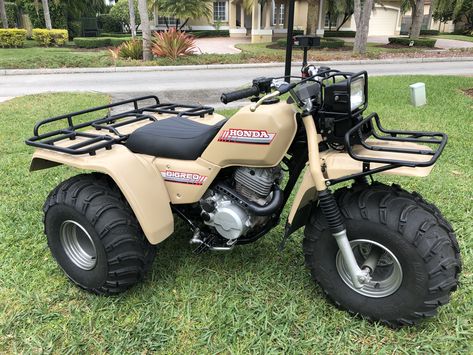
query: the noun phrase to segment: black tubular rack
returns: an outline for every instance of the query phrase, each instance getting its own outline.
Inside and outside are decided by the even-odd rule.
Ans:
[[[448,138],[445,133],[435,132],[388,130],[381,125],[380,119],[377,113],[372,113],[345,133],[345,144],[346,150],[350,157],[363,163],[363,171],[357,174],[330,180],[331,185],[337,183],[401,167],[425,167],[432,166],[438,159],[446,146]],[[396,142],[403,143],[407,142],[419,144],[430,144],[433,148],[418,149],[373,145],[366,138],[366,131],[369,130],[370,134],[368,138],[373,137],[379,142]],[[364,156],[355,152],[353,148],[355,145],[360,145],[368,151],[400,154],[398,159]],[[430,160],[422,161],[408,160],[409,155],[414,155],[431,156]],[[381,166],[372,168],[371,163],[383,164]],[[358,144],[353,142],[361,142]]]
[[[203,117],[208,114],[213,114],[214,109],[210,107],[171,103],[160,103],[157,96],[145,96],[137,98],[118,102],[46,119],[38,122],[34,128],[34,136],[24,141],[27,145],[74,155],[88,154],[95,155],[98,149],[111,149],[113,145],[125,142],[129,136],[120,133],[118,129],[127,125],[142,121],[157,121],[156,117],[151,114],[168,114],[180,117]],[[75,123],[80,116],[96,112],[108,110],[107,116],[80,123]],[[65,127],[61,129],[40,133],[40,129],[54,122],[64,122]],[[79,143],[65,147],[55,145],[55,143],[66,139],[73,140],[79,137],[84,139]],[[111,109],[126,108],[132,104],[133,108],[117,114],[111,114]],[[97,133],[90,133],[93,128]],[[83,132],[85,128],[90,132]],[[150,105],[144,104],[151,101]]]

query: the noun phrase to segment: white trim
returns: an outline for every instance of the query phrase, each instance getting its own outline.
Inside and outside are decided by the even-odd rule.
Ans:
[[[258,29],[252,29],[251,31],[251,35],[256,35],[269,36],[273,34],[273,30],[269,29],[262,29],[256,30]]]

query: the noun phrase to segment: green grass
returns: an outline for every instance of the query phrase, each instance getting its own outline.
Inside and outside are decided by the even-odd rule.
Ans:
[[[370,79],[370,109],[378,111],[387,128],[438,130],[448,132],[450,142],[431,176],[423,179],[383,177],[379,179],[401,183],[406,189],[418,191],[439,207],[458,233],[464,264],[460,287],[449,305],[441,308],[438,316],[414,328],[407,328],[396,331],[352,317],[325,300],[319,287],[313,284],[303,264],[301,245],[301,232],[296,233],[283,253],[276,250],[284,227],[279,227],[257,243],[236,248],[232,253],[194,255],[188,243],[191,236],[181,225],[174,236],[162,243],[151,273],[146,281],[121,296],[109,298],[87,294],[68,282],[48,251],[42,224],[42,205],[49,191],[61,181],[76,173],[73,169],[62,167],[34,173],[28,172],[32,149],[23,145],[23,140],[31,135],[34,122],[42,118],[105,103],[109,98],[100,94],[55,94],[24,97],[0,104],[0,264],[0,353],[143,353],[156,352],[178,354],[227,353],[282,353],[297,354],[320,353],[471,353],[473,349],[473,226],[473,156],[472,152],[473,122],[473,100],[459,89],[473,88],[473,78],[451,77],[413,77],[378,77]],[[429,103],[425,108],[410,107],[408,85],[419,81],[426,82]]]
[[[457,40],[462,41],[473,42],[473,36],[460,35],[450,34],[441,34],[443,35],[436,36],[433,38],[446,39]]]
[[[0,68],[13,69],[59,68],[66,67],[98,67],[111,66],[113,63],[107,51],[81,51],[66,47],[64,48],[57,48],[28,47],[22,48],[0,49]]]

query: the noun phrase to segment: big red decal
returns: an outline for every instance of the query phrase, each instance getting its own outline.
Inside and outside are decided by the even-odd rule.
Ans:
[[[161,174],[165,181],[180,183],[196,185],[203,185],[207,178],[208,177],[195,173],[180,172],[176,171],[167,170],[165,171],[161,171]]]
[[[275,133],[269,133],[264,130],[255,130],[239,129],[235,129],[231,128],[223,131],[218,140],[220,142],[229,142],[251,144],[256,144],[269,145],[272,141],[276,135]]]

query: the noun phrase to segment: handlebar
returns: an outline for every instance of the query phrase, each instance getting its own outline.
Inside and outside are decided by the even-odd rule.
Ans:
[[[256,85],[249,88],[239,90],[227,93],[223,93],[221,96],[221,102],[225,104],[242,99],[254,96],[258,96],[260,94],[260,90],[258,86],[257,87]]]

